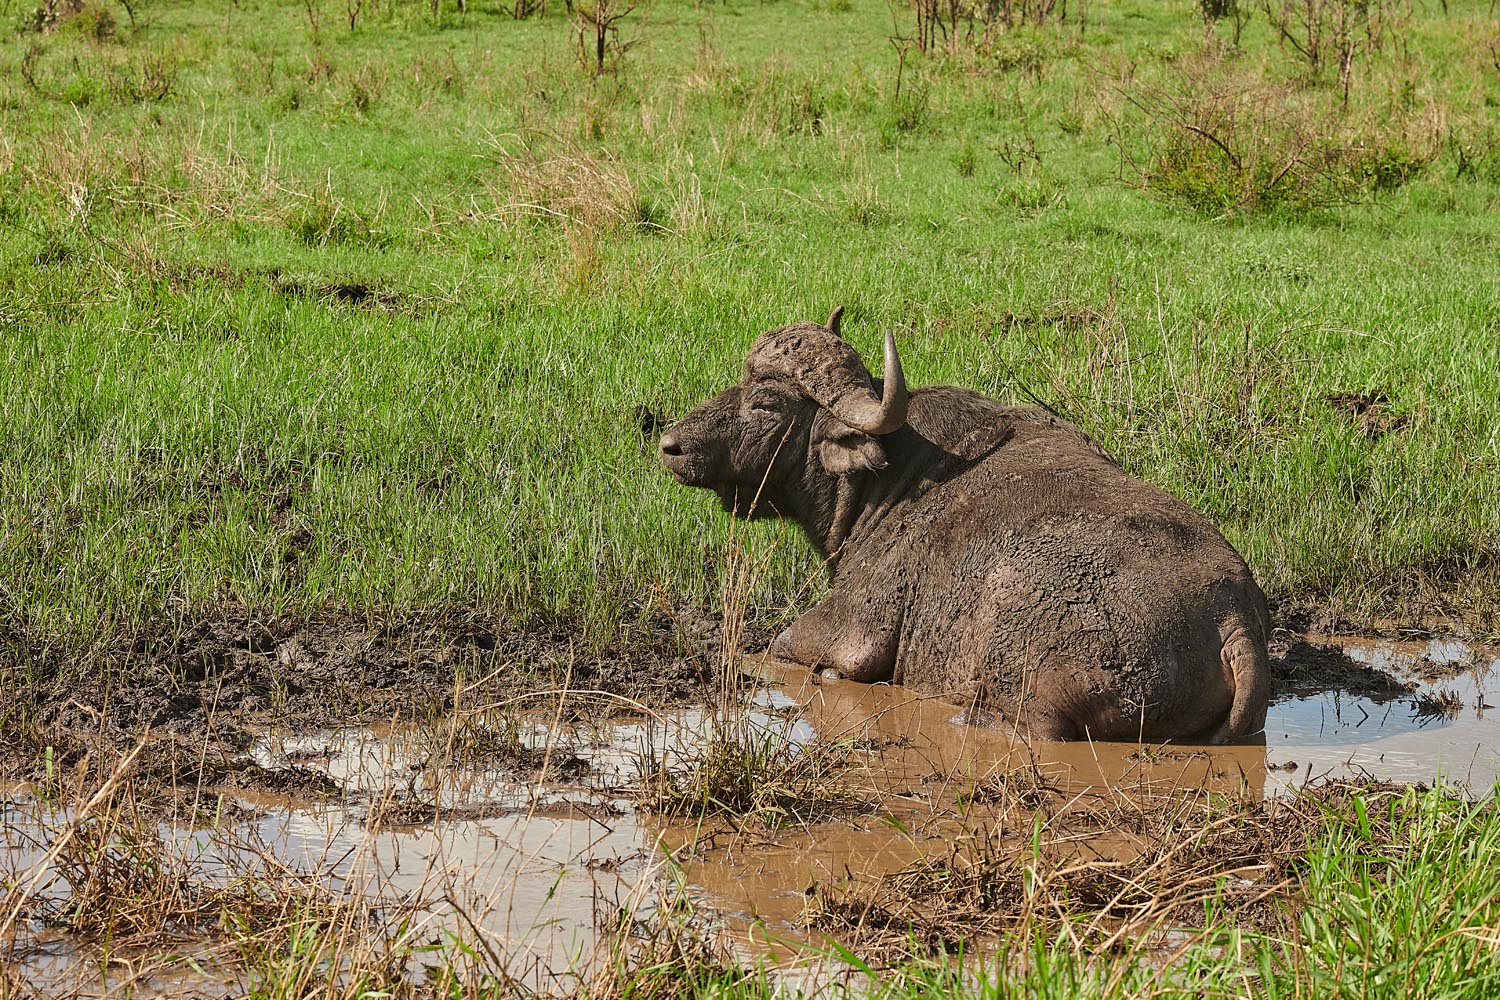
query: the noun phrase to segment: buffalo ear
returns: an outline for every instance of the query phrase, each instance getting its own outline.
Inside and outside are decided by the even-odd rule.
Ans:
[[[863,472],[871,472],[886,468],[888,463],[883,445],[873,437],[847,427],[834,420],[827,420],[823,428],[815,430],[812,450],[816,459],[828,473],[837,476],[849,476]]]

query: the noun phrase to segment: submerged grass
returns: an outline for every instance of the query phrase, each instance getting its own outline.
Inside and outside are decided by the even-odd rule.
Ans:
[[[712,735],[684,761],[661,755],[642,768],[640,803],[646,810],[678,817],[709,817],[723,815],[772,827],[794,824],[807,824],[870,811],[875,805],[846,782],[860,749],[850,744],[792,743],[782,734],[746,723]]]
[[[1359,835],[1389,852],[1372,870],[1382,875],[1413,843],[1406,838],[1430,834],[1419,808],[1420,789],[1363,782],[1329,781],[1290,798],[1228,796],[1191,788],[1116,797],[1104,807],[1031,813],[1020,796],[998,814],[989,812],[954,839],[947,854],[923,859],[888,879],[817,886],[809,896],[803,923],[867,957],[960,954],[1020,930],[1057,923],[1079,947],[1107,953],[1128,946],[1160,947],[1162,933],[1222,923],[1282,939],[1299,929],[1309,897],[1301,889],[1310,873],[1309,851],[1339,845],[1344,822],[1355,822]],[[1431,808],[1456,809],[1467,801],[1446,792],[1431,799]],[[1463,832],[1471,829],[1469,816],[1444,813]],[[1500,897],[1485,897],[1485,914],[1500,904]]]

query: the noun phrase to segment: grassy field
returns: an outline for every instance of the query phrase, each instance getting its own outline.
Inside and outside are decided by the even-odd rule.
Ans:
[[[1317,69],[1255,9],[1236,48],[1229,19],[1208,27],[1193,6],[1119,0],[1008,30],[982,18],[924,55],[911,9],[859,0],[646,4],[623,19],[601,75],[578,56],[574,23],[560,6],[521,21],[496,2],[368,4],[236,2],[106,4],[51,22],[28,1],[0,13],[0,578],[0,606],[20,642],[85,652],[230,607],[293,617],[332,607],[368,613],[482,614],[513,623],[569,620],[588,638],[617,636],[664,601],[714,605],[729,525],[712,500],[674,486],[658,467],[637,407],[670,419],[734,379],[755,333],[845,304],[848,335],[873,359],[882,329],[895,327],[913,384],[952,383],[1052,407],[1099,437],[1130,469],[1191,501],[1227,533],[1275,600],[1370,618],[1446,619],[1494,633],[1500,519],[1500,23],[1482,0],[1371,7],[1383,22],[1353,32],[1347,104],[1331,44]],[[800,538],[766,527],[751,542],[775,550],[751,605],[769,616],[816,597],[818,566]]]

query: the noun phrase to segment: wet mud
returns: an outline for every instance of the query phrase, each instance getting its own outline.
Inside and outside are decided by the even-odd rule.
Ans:
[[[114,652],[77,659],[11,648],[0,667],[0,689],[8,708],[0,717],[0,734],[12,751],[0,758],[0,779],[34,782],[93,757],[124,752],[144,738],[152,745],[138,765],[137,781],[156,784],[166,796],[186,783],[313,797],[338,790],[295,759],[268,769],[247,753],[257,734],[269,729],[307,732],[404,720],[409,723],[438,719],[476,705],[503,705],[509,714],[553,706],[573,721],[703,702],[714,683],[715,665],[722,660],[719,625],[684,612],[646,620],[614,647],[584,648],[565,625],[526,631],[483,622],[365,621],[345,614],[294,622],[264,621],[241,614],[204,620],[175,635],[135,638]],[[543,758],[490,727],[474,731],[484,739],[462,739],[448,750],[508,766],[516,775],[532,775]]]
[[[1013,860],[1039,845],[1065,897],[1092,906],[1089,926],[1101,941],[1129,930],[1151,886],[1123,880],[1118,872],[1155,871],[1173,888],[1236,878],[1243,921],[1262,927],[1290,912],[1273,903],[1305,795],[1335,801],[1350,786],[1377,793],[1389,783],[1456,781],[1486,793],[1500,774],[1500,652],[1451,640],[1385,641],[1310,634],[1284,638],[1277,650],[1277,688],[1263,745],[1219,747],[1019,743],[996,728],[969,724],[956,707],[888,686],[823,681],[794,666],[748,657],[727,700],[711,705],[711,655],[683,656],[680,633],[661,646],[689,668],[641,682],[628,659],[563,663],[558,646],[496,637],[472,688],[453,684],[454,649],[484,648],[485,638],[416,645],[421,656],[397,655],[390,640],[244,629],[195,633],[174,646],[170,668],[139,688],[117,683],[34,706],[35,739],[73,734],[80,758],[38,747],[38,762],[6,762],[4,880],[30,889],[4,961],[29,981],[143,995],[188,995],[195,968],[213,973],[190,988],[208,996],[232,992],[244,972],[217,958],[215,934],[191,933],[171,946],[176,960],[129,984],[98,964],[99,950],[63,904],[80,891],[47,852],[79,801],[62,786],[103,747],[131,747],[152,718],[149,752],[137,756],[130,778],[139,795],[136,817],[183,859],[186,881],[215,884],[250,845],[284,869],[343,895],[411,908],[427,928],[479,928],[520,982],[564,993],[619,929],[686,906],[694,924],[745,960],[789,961],[818,954],[830,937],[878,952],[917,926],[933,951],[980,942],[1027,916]],[[233,707],[233,695],[266,683],[262,671],[281,679],[280,702]],[[1201,913],[1201,894],[1176,901]],[[528,663],[512,676],[499,662]]]

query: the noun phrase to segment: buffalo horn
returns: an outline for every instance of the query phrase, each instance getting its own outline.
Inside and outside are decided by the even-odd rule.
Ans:
[[[843,305],[839,305],[831,313],[825,326],[836,336],[841,337],[841,319],[844,309]]]
[[[877,399],[872,391],[851,393],[833,402],[830,409],[839,420],[850,427],[870,435],[889,434],[903,426],[906,420],[908,405],[908,394],[893,332],[888,329],[885,336],[883,397]],[[840,310],[836,310],[831,321],[836,323]],[[830,328],[837,332],[837,327],[830,324]]]

